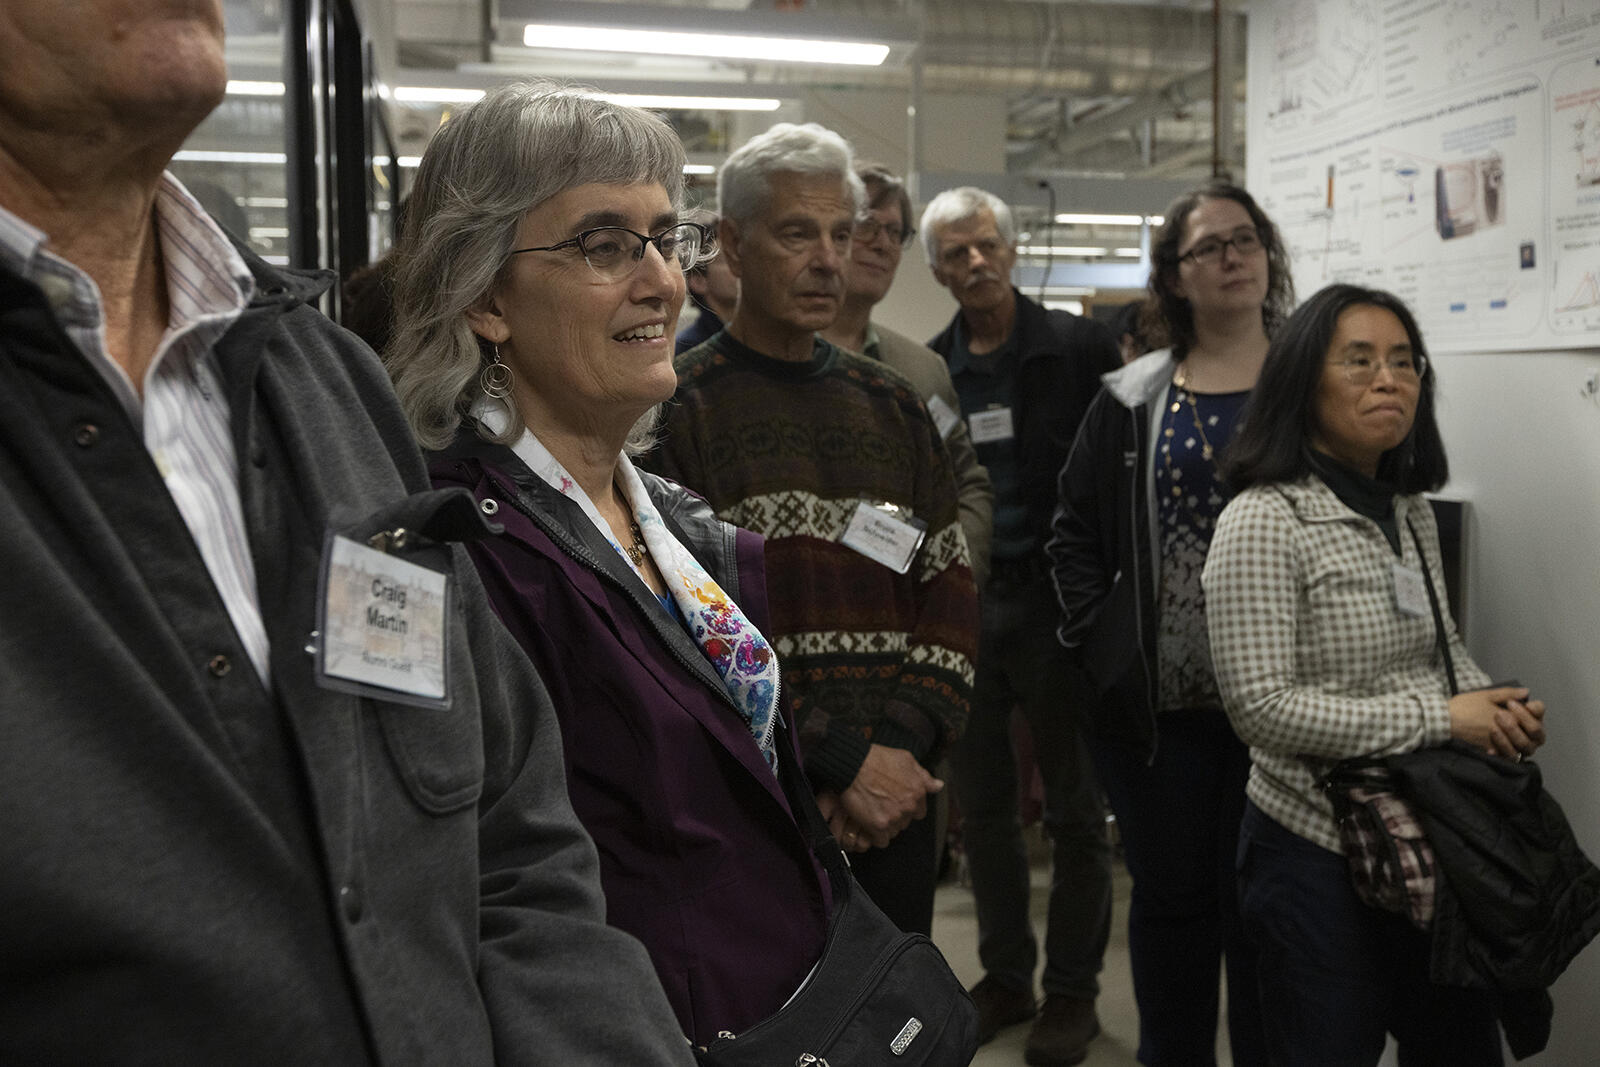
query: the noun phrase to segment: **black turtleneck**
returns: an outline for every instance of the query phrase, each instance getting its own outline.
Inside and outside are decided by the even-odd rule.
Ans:
[[[1395,487],[1370,477],[1343,464],[1324,453],[1311,448],[1308,454],[1312,469],[1347,507],[1376,523],[1397,555],[1402,554],[1400,539],[1394,508]]]

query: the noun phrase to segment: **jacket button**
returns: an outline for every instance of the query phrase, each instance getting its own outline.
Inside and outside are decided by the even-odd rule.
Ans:
[[[359,921],[363,913],[363,900],[359,889],[351,885],[343,885],[338,889],[341,911],[347,921],[353,923]]]
[[[99,428],[96,424],[85,422],[77,425],[73,432],[73,440],[76,445],[83,448],[91,447],[97,443],[100,433]]]
[[[213,656],[207,663],[207,670],[214,676],[220,678],[229,674],[232,668],[231,661],[226,655],[219,654]]]

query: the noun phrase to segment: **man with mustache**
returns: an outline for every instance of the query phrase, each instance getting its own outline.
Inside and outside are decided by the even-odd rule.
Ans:
[[[935,277],[961,305],[951,324],[928,345],[946,358],[979,459],[989,471],[995,494],[990,572],[982,594],[982,629],[968,732],[951,756],[979,925],[979,955],[987,975],[971,989],[980,1014],[980,1042],[1004,1027],[1039,1015],[1024,1049],[1028,1064],[1076,1064],[1087,1056],[1087,1044],[1100,1030],[1093,1003],[1110,921],[1111,881],[1102,802],[1085,743],[1083,703],[1092,690],[1055,635],[1059,619],[1043,551],[1057,497],[1056,482],[1086,408],[1100,387],[1099,375],[1121,365],[1110,331],[1087,319],[1040,306],[1010,285],[1017,235],[1006,203],[981,189],[966,186],[941,193],[930,202],[920,220],[925,250]],[[1044,822],[1052,843],[1053,873],[1046,930],[1043,1012],[1036,1007],[1032,980],[1038,951],[1029,916],[1029,875],[1016,807],[1018,770],[1009,727],[1012,710],[1019,707],[1028,723],[1045,791]]]
[[[277,269],[227,237],[166,166],[225,93],[221,0],[0,0],[0,395],[0,788],[0,1063],[89,1064],[693,1064],[643,946],[606,923],[596,849],[569,807],[555,710],[530,664],[494,616],[461,541],[492,535],[471,499],[435,492],[377,357],[315,308],[330,282],[317,272]]]
[[[817,336],[839,313],[852,236],[865,197],[846,141],[821,126],[782,124],[756,137],[729,157],[719,176],[721,254],[740,282],[738,304],[724,331],[678,358],[679,387],[653,467],[706,497],[722,518],[765,535],[773,643],[781,659],[790,722],[798,727],[806,771],[823,810],[869,896],[904,930],[929,932],[938,853],[927,798],[944,786],[929,770],[964,728],[976,640],[975,588],[958,516],[954,477],[938,430],[910,383],[880,363],[847,352]]]

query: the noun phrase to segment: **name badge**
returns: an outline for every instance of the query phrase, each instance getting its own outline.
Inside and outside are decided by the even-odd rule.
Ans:
[[[969,431],[974,444],[983,444],[1011,440],[1014,435],[1011,408],[993,408],[973,413],[968,416]]]
[[[1408,567],[1397,561],[1393,565],[1396,606],[1401,613],[1410,616],[1429,616],[1431,611],[1423,576],[1420,570]]]
[[[410,704],[448,708],[450,700],[446,668],[448,631],[449,576],[332,533],[325,544],[319,614],[318,682],[325,687]]]
[[[927,407],[942,439],[948,438],[950,434],[959,421],[959,416],[956,411],[939,396],[933,395],[928,399]]]
[[[863,500],[858,505],[840,539],[841,543],[901,575],[906,573],[926,534],[926,523],[918,518],[904,519],[899,516],[901,508],[892,504],[874,504]]]

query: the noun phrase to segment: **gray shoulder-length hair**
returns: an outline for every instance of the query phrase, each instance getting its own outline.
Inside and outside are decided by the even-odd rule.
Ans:
[[[422,447],[437,450],[449,444],[478,395],[480,370],[492,359],[493,347],[473,333],[465,314],[490,291],[508,265],[517,227],[524,214],[561,192],[587,184],[661,184],[676,210],[682,207],[685,151],[675,132],[659,117],[639,109],[595,99],[591,90],[545,82],[503,85],[448,120],[435,134],[425,151],[409,198],[406,229],[397,253],[395,333],[383,356],[408,422]],[[659,405],[636,422],[625,447],[633,455],[650,447],[659,417]],[[521,437],[526,425],[514,405],[506,402],[510,425],[492,439],[509,445]]]

